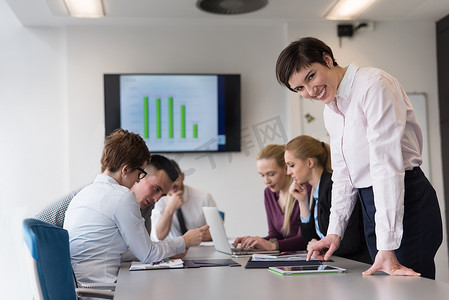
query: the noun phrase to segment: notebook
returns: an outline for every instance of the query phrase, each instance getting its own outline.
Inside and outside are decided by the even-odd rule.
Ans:
[[[210,232],[216,251],[222,252],[228,254],[235,256],[249,256],[255,253],[259,253],[270,254],[279,253],[279,250],[266,250],[250,248],[232,248],[228,240],[223,223],[223,220],[220,215],[217,207],[202,207],[203,211],[206,221],[210,228],[209,227]]]

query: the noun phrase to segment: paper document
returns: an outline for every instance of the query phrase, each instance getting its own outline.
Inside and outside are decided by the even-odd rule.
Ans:
[[[215,246],[214,245],[213,241],[205,241],[201,242],[199,246],[203,247],[203,246],[207,247],[211,246]]]
[[[139,262],[132,262],[130,267],[129,269],[130,271],[139,270],[147,270],[158,269],[179,268],[183,268],[184,266],[184,262],[180,259],[174,259],[170,260],[165,260],[160,262],[148,264],[146,264]]]
[[[252,261],[306,261],[307,257],[307,253],[300,253],[296,254],[278,254],[280,255],[272,254],[253,254],[252,257]],[[311,260],[315,260],[317,259],[311,258]]]

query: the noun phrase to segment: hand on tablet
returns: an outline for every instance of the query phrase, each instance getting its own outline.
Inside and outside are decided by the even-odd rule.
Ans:
[[[421,274],[416,272],[415,271],[400,264],[395,255],[394,251],[379,250],[375,258],[374,264],[366,271],[361,274],[364,275],[371,275],[378,271],[382,271],[390,275],[399,276],[421,276]]]
[[[331,256],[335,251],[339,247],[341,239],[340,236],[334,234],[330,234],[325,237],[308,248],[307,261],[308,259],[309,261],[312,256],[317,259],[322,260],[329,260]]]
[[[317,239],[313,239],[311,240],[310,240],[307,246],[307,251],[309,251],[318,241]]]

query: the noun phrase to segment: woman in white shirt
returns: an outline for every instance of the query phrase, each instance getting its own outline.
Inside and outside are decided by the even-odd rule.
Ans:
[[[330,135],[331,155],[333,172],[332,205],[329,228],[326,237],[314,245],[309,252],[309,257],[313,254],[317,257],[328,259],[338,247],[356,200],[357,193],[362,201],[365,235],[374,265],[362,274],[369,275],[377,271],[383,271],[391,275],[420,275],[430,278],[435,278],[434,257],[442,241],[442,226],[441,215],[435,191],[420,169],[422,146],[422,134],[412,106],[405,92],[397,80],[389,74],[376,68],[358,68],[353,65],[344,68],[339,66],[333,56],[332,50],[319,39],[307,37],[291,43],[279,56],[276,67],[277,78],[280,83],[303,97],[325,103],[324,117],[326,127]],[[328,247],[326,254],[321,251]]]
[[[139,205],[134,194],[131,190],[132,186],[146,175],[145,167],[150,158],[150,153],[143,139],[138,135],[119,128],[106,138],[101,159],[101,174],[97,175],[93,183],[82,189],[72,200],[66,212],[64,227],[68,231],[72,266],[77,279],[81,282],[90,283],[110,283],[115,282],[120,265],[121,254],[129,249],[142,263],[150,263],[185,252],[188,247],[198,245],[201,241],[202,232],[208,228],[200,228],[188,231],[184,236],[172,240],[157,243],[152,242],[144,224]]]

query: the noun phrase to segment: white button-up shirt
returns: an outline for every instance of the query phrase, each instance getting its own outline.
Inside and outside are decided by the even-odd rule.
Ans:
[[[216,207],[215,201],[213,199],[211,194],[205,191],[185,185],[184,184],[183,203],[181,207],[186,227],[187,230],[197,228],[207,224],[203,212],[202,207]],[[151,237],[154,241],[159,241],[156,230],[157,225],[160,220],[169,201],[167,196],[164,196],[156,203],[152,212],[151,219],[152,224]],[[172,221],[170,230],[164,240],[169,240],[182,235],[180,223],[176,213],[174,213],[172,217]]]
[[[332,206],[328,234],[336,234],[342,237],[356,200],[357,189],[372,186],[374,195],[377,246],[378,250],[393,250],[399,248],[403,231],[404,195],[404,172],[422,164],[422,134],[410,102],[404,90],[395,78],[382,70],[374,68],[359,68],[349,65],[337,92],[336,99],[324,107],[324,115],[325,124],[330,136],[331,154],[333,173]]]
[[[158,242],[152,242],[144,224],[144,220],[141,216],[140,209],[133,192],[128,188],[118,184],[114,179],[106,175],[99,174],[93,183],[82,190],[73,198],[66,212],[64,227],[69,232],[71,261],[77,279],[81,282],[104,282],[108,283],[115,282],[119,270],[121,254],[129,250],[141,261],[145,263],[155,262],[185,251],[185,243],[183,238],[179,237],[170,241]]]

